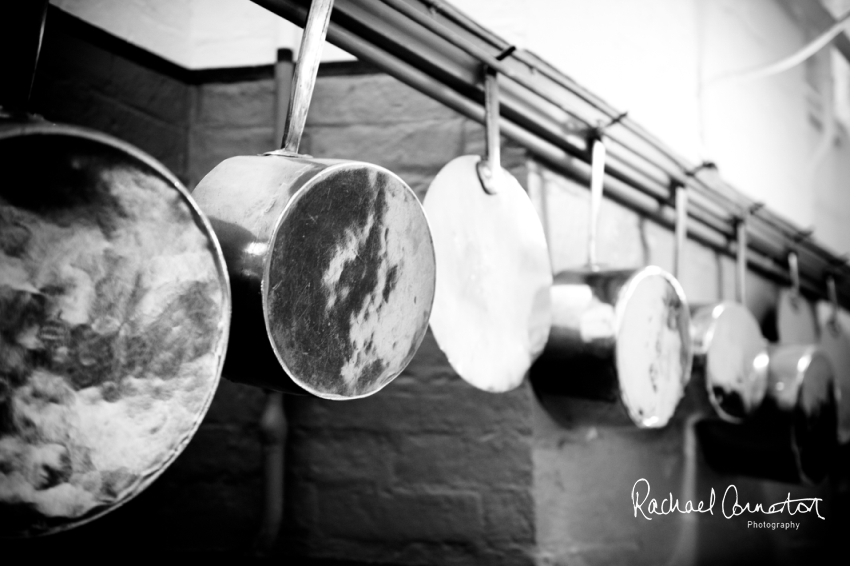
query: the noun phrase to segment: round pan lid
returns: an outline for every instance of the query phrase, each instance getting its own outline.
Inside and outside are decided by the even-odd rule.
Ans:
[[[673,415],[689,379],[692,360],[692,349],[690,337],[690,315],[681,286],[673,276],[658,267],[650,266],[637,271],[620,290],[616,305],[617,334],[615,359],[622,400],[632,420],[641,428],[659,428],[665,426]]]
[[[429,187],[424,203],[431,227],[437,263],[437,279],[434,303],[430,324],[436,340],[457,373],[470,384],[485,391],[504,392],[518,387],[531,364],[545,346],[551,322],[550,292],[552,277],[547,246],[542,226],[530,200],[515,178],[503,169],[495,178],[499,188],[492,196],[483,189],[477,171],[478,156],[461,156],[444,166]]]
[[[78,128],[38,124],[15,127],[0,135],[0,162],[8,180],[0,190],[0,479],[0,536],[29,536],[59,531],[87,522],[123,504],[152,483],[185,448],[206,413],[218,383],[229,331],[230,291],[221,253],[212,231],[179,181],[151,157],[109,136]]]

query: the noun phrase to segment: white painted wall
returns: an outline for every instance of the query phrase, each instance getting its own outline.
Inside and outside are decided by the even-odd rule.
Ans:
[[[296,54],[301,35],[301,29],[247,0],[50,0],[52,4],[96,26],[187,68],[196,69],[261,65],[275,62],[277,48],[291,48]],[[329,61],[353,59],[351,55],[326,42],[322,60]]]
[[[711,82],[718,75],[772,63],[800,49],[816,32],[804,29],[776,0],[526,0],[520,1],[452,0],[455,6],[518,46],[534,51],[618,108],[624,110],[682,155],[695,161],[712,160],[718,164],[721,176],[738,189],[803,227],[814,227],[817,240],[839,253],[850,252],[850,144],[846,130],[837,129],[834,146],[815,165],[812,160],[822,132],[810,122],[804,64],[778,76],[751,82]],[[829,0],[836,13],[850,6],[848,0]]]
[[[803,46],[818,30],[807,30],[776,0],[451,0],[454,5],[517,46],[533,51],[632,117],[680,153],[693,161],[712,160],[718,164],[721,176],[737,188],[803,227],[814,227],[817,240],[839,253],[850,253],[850,142],[846,127],[835,127],[833,143],[823,143],[823,131],[810,121],[811,89],[806,85],[804,65],[774,77],[751,82],[712,82],[713,78],[728,72],[773,63]],[[192,69],[272,63],[277,47],[296,47],[301,30],[244,0],[53,0],[56,5],[132,42]],[[825,89],[846,97],[850,87],[846,82],[825,85]],[[850,0],[824,0],[836,14],[850,6]],[[349,55],[328,46],[325,60],[345,58]],[[813,159],[822,144],[821,159]]]

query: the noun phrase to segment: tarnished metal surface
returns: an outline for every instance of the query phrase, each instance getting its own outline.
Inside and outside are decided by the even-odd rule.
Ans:
[[[38,535],[70,528],[110,511],[142,491],[182,452],[203,418],[217,386],[228,338],[231,299],[223,259],[212,231],[176,178],[150,157],[114,138],[79,128],[34,123],[0,126],[0,160],[5,180],[0,190],[0,535]]]
[[[768,363],[767,342],[762,336],[757,322],[747,308],[735,302],[724,302],[698,309],[691,317],[691,332],[695,361],[695,372],[698,367],[705,387],[705,392],[715,412],[722,418],[731,422],[739,422],[755,412],[764,398],[767,386],[767,369]]]
[[[768,397],[779,413],[791,422],[791,446],[801,479],[816,483],[826,476],[831,458],[834,454],[837,442],[838,422],[837,406],[838,396],[834,371],[826,355],[814,345],[780,346],[770,352]]]
[[[601,399],[620,399],[631,422],[643,428],[662,428],[673,415],[689,378],[692,359],[692,351],[689,333],[690,318],[682,289],[673,277],[654,265],[638,270],[589,270],[564,272],[556,275],[552,291],[553,324],[544,355],[534,370],[541,378],[534,380],[544,389],[550,388],[564,394]]]
[[[192,195],[207,214],[220,240],[232,280],[234,297],[233,336],[225,370],[226,377],[278,390],[308,392],[327,399],[352,399],[376,393],[402,371],[415,353],[426,331],[434,294],[435,274],[434,251],[425,214],[412,191],[399,178],[381,167],[364,163],[269,155],[235,157],[222,162],[202,180]],[[263,370],[246,372],[245,366]]]
[[[546,344],[551,319],[550,290],[552,279],[547,246],[542,226],[528,197],[517,181],[504,169],[493,179],[499,186],[494,194],[487,194],[479,181],[476,166],[480,159],[476,156],[463,156],[453,160],[442,169],[430,186],[424,202],[433,234],[438,273],[431,327],[437,341],[455,370],[467,382],[484,391],[503,392],[518,387],[531,364]]]

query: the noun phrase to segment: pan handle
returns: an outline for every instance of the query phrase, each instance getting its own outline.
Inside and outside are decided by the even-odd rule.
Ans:
[[[795,309],[800,296],[800,280],[798,262],[798,257],[796,251],[790,251],[788,254],[788,260],[791,283],[792,287],[791,292],[791,299]]]
[[[26,114],[41,47],[48,4],[48,0],[15,0],[4,4],[4,15],[0,29],[0,52],[3,58],[0,68],[4,78],[0,83],[0,103],[6,112]]]
[[[679,184],[675,190],[675,208],[676,212],[675,235],[675,249],[673,275],[677,280],[680,279],[682,266],[684,258],[684,250],[687,238],[688,206],[688,202],[689,194],[686,186]]]
[[[746,299],[746,288],[748,232],[749,212],[744,212],[737,222],[736,230],[737,234],[736,267],[736,279],[735,294],[736,302],[743,305]]]
[[[826,280],[828,297],[831,304],[831,311],[830,318],[828,323],[832,330],[834,331],[838,329],[839,321],[838,317],[839,313],[839,309],[835,279],[834,275],[829,275]]]
[[[295,67],[293,87],[291,91],[289,109],[284,130],[284,137],[282,141],[282,148],[287,152],[297,154],[304,128],[314,87],[319,64],[333,6],[333,0],[312,0],[310,9],[304,29],[297,63]]]
[[[500,173],[501,169],[500,160],[500,141],[499,120],[500,112],[498,74],[491,67],[484,68],[485,116],[486,150],[485,159],[478,162],[477,167],[478,175],[485,192],[492,195],[498,193],[498,184],[495,179]]]
[[[593,136],[592,141],[591,178],[590,229],[588,243],[588,262],[592,269],[598,266],[597,258],[598,220],[602,203],[604,174],[606,156],[607,152],[606,147],[600,136]]]

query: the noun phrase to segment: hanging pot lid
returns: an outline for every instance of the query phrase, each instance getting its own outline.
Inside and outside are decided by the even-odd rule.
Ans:
[[[424,201],[433,237],[438,273],[430,324],[436,340],[457,373],[470,384],[485,391],[504,392],[517,388],[532,363],[546,345],[551,319],[550,303],[551,267],[542,225],[528,196],[514,177],[500,166],[498,123],[499,118],[497,76],[487,71],[485,80],[487,143],[487,160],[472,155],[459,157],[444,166],[430,185]]]

